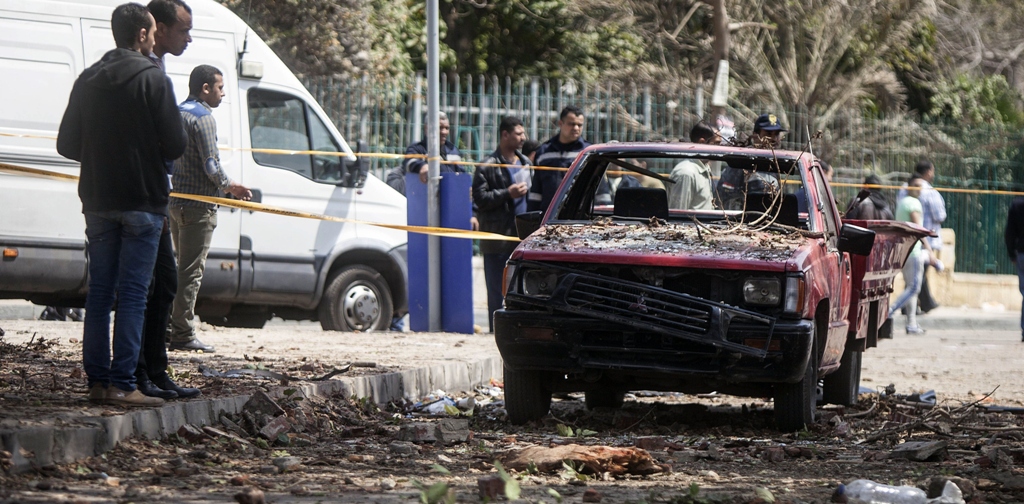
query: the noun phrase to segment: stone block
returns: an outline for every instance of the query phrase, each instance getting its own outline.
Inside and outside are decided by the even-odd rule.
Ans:
[[[446,445],[461,443],[468,441],[471,435],[469,428],[469,421],[466,419],[446,418],[435,422],[435,432],[434,437],[438,443]]]
[[[253,415],[256,420],[265,424],[268,420],[284,414],[286,412],[268,395],[262,391],[256,391],[243,406],[243,410]]]
[[[946,453],[947,441],[913,441],[906,442],[896,447],[890,454],[890,458],[900,458],[915,461],[942,460],[946,458]]]
[[[260,435],[269,440],[276,440],[280,435],[288,432],[292,429],[292,425],[287,416],[285,414],[274,418],[268,423],[262,427],[259,433]]]

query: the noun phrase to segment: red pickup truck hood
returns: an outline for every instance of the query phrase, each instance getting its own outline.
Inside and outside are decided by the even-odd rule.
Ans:
[[[525,260],[589,263],[606,263],[669,267],[705,267],[719,269],[724,268],[763,271],[784,271],[796,265],[795,258],[801,255],[801,249],[809,247],[813,240],[800,234],[766,230],[756,231],[745,229],[724,233],[718,228],[699,229],[695,224],[666,223],[621,225],[608,222],[596,221],[588,224],[556,224],[544,226],[525,240],[517,249],[513,257],[520,257]]]

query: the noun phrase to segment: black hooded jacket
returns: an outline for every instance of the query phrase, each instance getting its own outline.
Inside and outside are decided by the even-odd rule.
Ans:
[[[81,170],[78,191],[83,204],[83,212],[98,211],[142,211],[160,214],[167,214],[169,186],[164,159],[177,159],[183,154],[187,138],[170,81],[150,59],[137,51],[119,48],[106,52],[101,60],[85,70],[75,82],[58,133],[57,150],[62,156],[81,162]]]

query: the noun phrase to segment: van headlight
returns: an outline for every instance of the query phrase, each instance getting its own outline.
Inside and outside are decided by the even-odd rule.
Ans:
[[[743,285],[743,294],[745,303],[753,305],[764,306],[774,306],[778,305],[782,297],[780,282],[777,278],[748,278]]]

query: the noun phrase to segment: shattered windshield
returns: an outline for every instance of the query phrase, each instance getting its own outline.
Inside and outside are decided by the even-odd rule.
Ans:
[[[794,158],[690,152],[682,153],[622,152],[598,152],[588,153],[581,163],[564,198],[555,204],[556,220],[579,220],[648,221],[652,219],[703,224],[714,223],[754,230],[766,229],[815,230],[813,215],[802,174]]]

